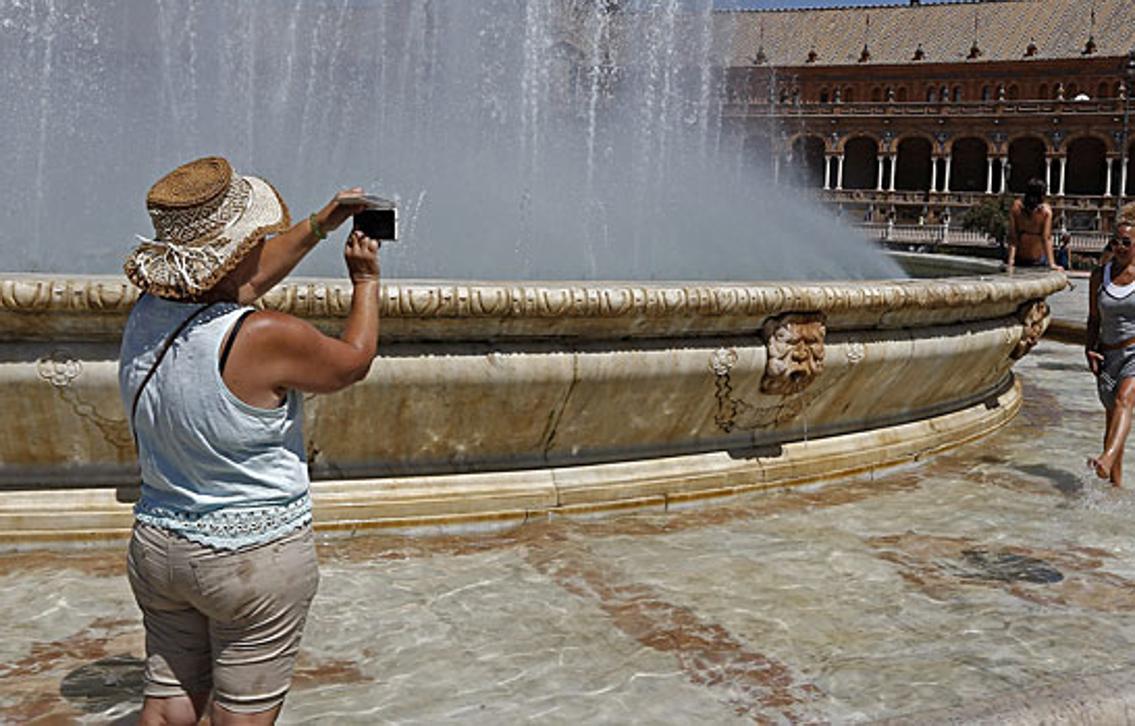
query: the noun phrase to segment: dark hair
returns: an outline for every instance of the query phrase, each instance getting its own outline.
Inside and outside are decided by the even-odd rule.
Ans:
[[[1038,208],[1043,201],[1047,190],[1046,183],[1041,178],[1033,177],[1027,181],[1023,202],[1024,210],[1030,214]]]

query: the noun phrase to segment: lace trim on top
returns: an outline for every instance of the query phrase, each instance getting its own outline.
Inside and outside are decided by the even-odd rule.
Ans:
[[[148,504],[144,497],[135,504],[134,513],[138,521],[171,531],[194,542],[223,550],[233,550],[272,541],[312,521],[312,507],[309,493],[282,504],[248,507],[228,507],[199,514],[191,514]]]

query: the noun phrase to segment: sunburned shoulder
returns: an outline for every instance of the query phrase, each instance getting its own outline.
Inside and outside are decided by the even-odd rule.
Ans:
[[[321,335],[311,324],[295,316],[276,311],[260,310],[247,317],[242,333],[252,343],[258,347],[276,349],[296,346],[301,347],[309,344],[313,336]]]

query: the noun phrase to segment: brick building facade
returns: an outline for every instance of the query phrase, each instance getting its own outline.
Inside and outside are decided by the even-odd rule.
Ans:
[[[1108,230],[1121,199],[1135,197],[1135,133],[1128,133],[1129,101],[1135,76],[1128,54],[1135,46],[1135,3],[1130,0],[1009,0],[921,5],[916,0],[905,6],[788,11],[748,11],[721,13],[719,29],[727,39],[725,122],[746,161],[767,166],[779,182],[814,187],[822,199],[866,220],[894,219],[899,222],[961,218],[960,212],[988,194],[1020,193],[1030,177],[1046,178],[1059,225],[1075,230]]]

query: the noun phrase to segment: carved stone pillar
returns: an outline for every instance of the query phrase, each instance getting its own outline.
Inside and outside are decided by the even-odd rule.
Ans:
[[[1050,157],[1046,157],[1045,161],[1046,165],[1045,178],[1045,182],[1049,189],[1054,191],[1056,187],[1053,180],[1052,171],[1052,163],[1053,159]]]
[[[837,169],[836,190],[843,190],[844,163],[845,157],[842,152],[836,156],[837,164]]]
[[[993,169],[994,161],[992,157],[987,157],[987,183],[986,194],[993,194]]]
[[[832,156],[825,153],[824,177],[823,190],[831,190],[831,168]]]
[[[1060,165],[1059,184],[1057,194],[1059,196],[1063,196],[1065,192],[1065,187],[1067,163],[1067,156],[1060,158]]]
[[[882,192],[884,187],[884,157],[880,154],[878,157],[877,170],[877,182],[876,191]]]
[[[946,193],[950,193],[950,184],[951,174],[952,158],[952,154],[946,154],[945,161],[944,184],[943,191]]]
[[[935,193],[938,189],[938,164],[939,158],[932,156],[931,173],[931,178],[930,191]]]
[[[894,193],[896,190],[897,164],[897,153],[890,156],[890,168],[889,191]]]

